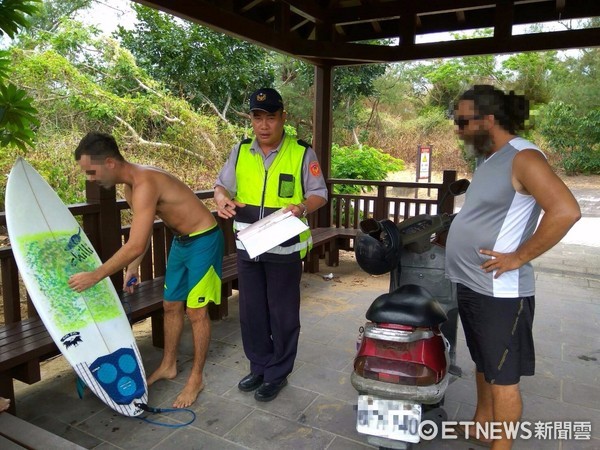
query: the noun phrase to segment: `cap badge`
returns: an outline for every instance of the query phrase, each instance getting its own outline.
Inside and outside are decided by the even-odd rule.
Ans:
[[[256,97],[257,101],[262,102],[266,100],[266,94],[262,93],[258,93]]]

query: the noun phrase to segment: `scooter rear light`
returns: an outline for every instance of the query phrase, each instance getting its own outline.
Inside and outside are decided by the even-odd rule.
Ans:
[[[402,384],[416,386],[425,386],[437,383],[437,377],[435,372],[426,366],[417,363],[394,360],[390,360],[377,357],[362,356],[355,359],[354,367],[355,372],[362,377],[379,381],[397,384]]]

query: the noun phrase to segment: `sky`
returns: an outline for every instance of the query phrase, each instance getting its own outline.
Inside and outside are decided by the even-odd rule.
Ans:
[[[105,34],[109,35],[116,30],[118,25],[122,25],[127,29],[132,29],[135,22],[135,14],[131,6],[132,1],[120,0],[103,0],[94,2],[94,6],[89,10],[77,15],[77,19],[81,20],[86,24],[91,25],[95,25]]]

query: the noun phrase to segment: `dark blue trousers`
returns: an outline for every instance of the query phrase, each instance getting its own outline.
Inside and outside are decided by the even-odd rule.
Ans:
[[[259,262],[243,260],[238,257],[238,276],[240,320],[244,351],[250,362],[251,372],[256,375],[264,375],[264,382],[275,383],[280,382],[292,372],[297,350],[300,328],[300,283],[302,272],[302,261],[286,262]]]

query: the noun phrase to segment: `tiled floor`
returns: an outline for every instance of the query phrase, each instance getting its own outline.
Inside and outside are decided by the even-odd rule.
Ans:
[[[249,370],[242,350],[237,311],[237,297],[230,299],[230,318],[213,324],[211,345],[205,371],[206,388],[192,408],[197,417],[192,424],[178,428],[169,428],[119,416],[89,393],[81,401],[76,394],[73,371],[59,358],[44,365],[44,380],[32,386],[17,386],[17,410],[19,416],[88,448],[105,449],[296,449],[351,449],[370,448],[365,437],[355,432],[356,393],[349,382],[359,325],[363,325],[365,311],[374,298],[388,289],[388,279],[384,276],[375,279],[363,273],[347,254],[339,268],[322,267],[323,273],[332,271],[336,278],[327,282],[319,274],[305,274],[303,279],[302,330],[296,366],[288,385],[272,403],[257,403],[251,393],[239,392],[237,383]],[[535,330],[537,357],[537,374],[522,380],[524,407],[523,419],[534,422],[584,421],[592,423],[592,441],[531,439],[516,442],[514,449],[600,449],[600,248],[560,244],[536,261],[537,283]],[[445,408],[451,420],[470,420],[474,411],[475,397],[473,371],[460,330],[457,357],[464,376],[451,384],[447,392]],[[182,340],[179,376],[171,381],[161,381],[151,387],[149,404],[168,409],[184,383],[191,365],[191,335],[187,326]],[[152,347],[147,323],[135,327],[147,372],[157,367],[162,352]],[[438,449],[471,448],[463,442],[438,440],[420,443],[417,448]],[[186,413],[165,413],[150,418],[168,424],[181,424],[190,418]]]

